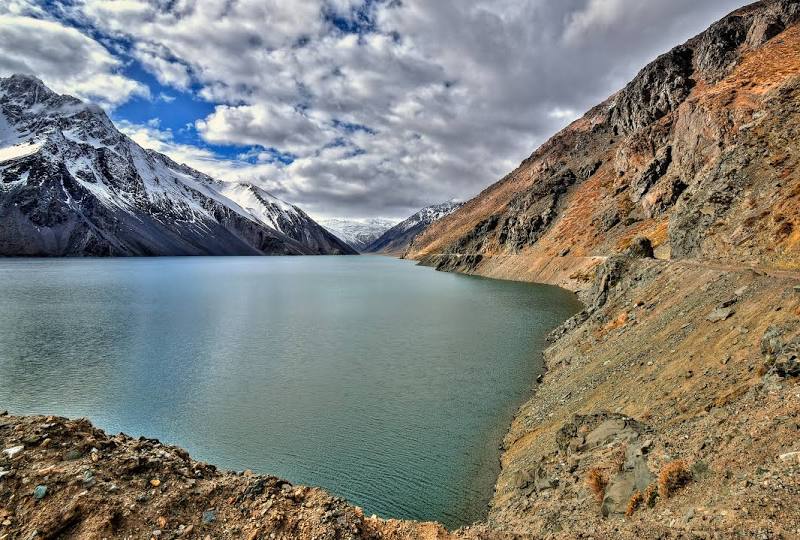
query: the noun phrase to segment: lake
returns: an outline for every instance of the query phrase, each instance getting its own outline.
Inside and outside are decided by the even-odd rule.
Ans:
[[[88,418],[106,431],[151,437],[186,448],[194,457],[226,468],[275,475],[296,483],[320,486],[379,516],[439,521],[452,528],[484,518],[499,468],[499,446],[517,407],[529,397],[542,367],[541,354],[547,332],[581,308],[573,294],[554,287],[492,280],[437,272],[410,262],[375,256],[352,257],[176,258],[148,259],[0,259],[0,408],[19,414],[36,413]]]

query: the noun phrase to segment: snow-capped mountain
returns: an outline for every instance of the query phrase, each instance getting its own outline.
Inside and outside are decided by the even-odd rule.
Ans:
[[[34,76],[16,75],[0,79],[0,255],[79,256],[176,255],[345,254],[355,252],[298,209],[248,184],[226,184],[152,150],[146,150],[118,131],[102,109],[69,96],[55,94]]]
[[[358,220],[352,219],[332,218],[318,221],[321,225],[355,249],[359,251],[362,251],[385,232],[397,223],[396,220],[377,218]]]
[[[353,250],[344,250],[343,241],[316,222],[297,206],[289,204],[254,185],[246,183],[226,183],[220,188],[221,193],[249,212],[256,219],[263,224],[282,233],[309,248],[316,254],[342,254],[353,253]]]
[[[424,208],[405,220],[388,230],[364,249],[364,252],[403,254],[415,237],[425,230],[430,225],[457,210],[464,203],[456,201],[449,201],[444,203],[432,205]]]

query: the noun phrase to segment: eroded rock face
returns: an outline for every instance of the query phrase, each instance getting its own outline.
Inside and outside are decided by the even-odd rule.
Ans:
[[[743,9],[741,14],[736,14],[725,18],[711,26],[702,36],[697,47],[696,63],[705,80],[709,82],[717,82],[729,74],[740,58],[742,44],[753,48],[757,47],[776,36],[800,18],[800,9],[794,0],[781,0],[773,2],[764,2],[752,9]]]
[[[691,47],[680,46],[659,57],[640,72],[635,79],[622,90],[614,100],[610,116],[610,123],[615,136],[637,131],[651,124],[676,109],[688,96],[694,84],[693,75],[693,57],[694,51]]]

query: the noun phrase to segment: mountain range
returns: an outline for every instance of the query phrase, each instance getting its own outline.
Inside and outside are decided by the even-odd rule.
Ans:
[[[355,250],[313,220],[299,208],[281,200],[252,184],[222,182],[154,151],[144,149],[117,129],[102,109],[67,95],[55,94],[36,78],[22,74],[0,79],[0,254],[9,256],[244,255],[356,254]]]
[[[368,246],[386,231],[396,224],[396,220],[380,218],[362,219],[331,218],[329,219],[320,220],[320,224],[339,238],[355,249],[360,252],[364,251]]]
[[[427,206],[405,220],[390,228],[366,246],[363,251],[371,253],[379,253],[391,255],[401,255],[409,248],[416,237],[434,223],[458,209],[463,203],[455,201],[451,201]]]

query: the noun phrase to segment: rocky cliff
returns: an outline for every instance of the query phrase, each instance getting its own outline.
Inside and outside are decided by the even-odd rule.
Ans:
[[[299,210],[252,186],[230,186],[156,152],[144,149],[118,131],[103,111],[69,96],[55,94],[35,77],[16,75],[0,80],[0,255],[26,256],[220,255],[307,254],[352,254],[356,252]],[[244,207],[224,194],[243,197]]]
[[[705,260],[796,269],[800,258],[797,195],[797,120],[799,91],[796,20],[800,17],[798,2],[785,0],[757,3],[736,12],[713,25],[708,31],[663,55],[641,71],[631,83],[544,144],[509,175],[421,234],[407,256],[426,260],[443,268],[470,271],[503,265],[496,257],[548,258],[605,256],[622,253],[636,236],[648,236],[659,258]]]

